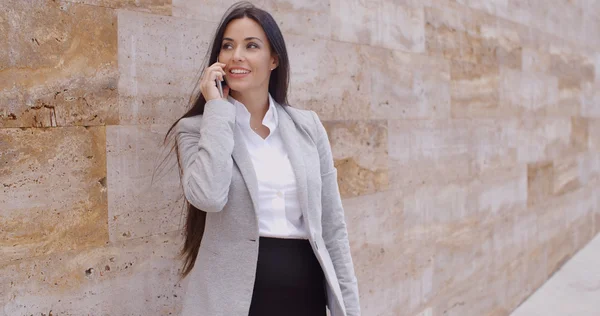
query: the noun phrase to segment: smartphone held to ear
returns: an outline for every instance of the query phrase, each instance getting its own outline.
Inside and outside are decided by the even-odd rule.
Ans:
[[[223,90],[222,86],[224,85],[222,83],[218,78],[214,81],[216,81],[217,87],[219,91],[220,97],[223,98]]]

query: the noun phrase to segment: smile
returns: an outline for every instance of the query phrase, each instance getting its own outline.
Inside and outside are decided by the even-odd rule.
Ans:
[[[231,68],[230,73],[235,74],[247,74],[251,72],[249,70],[239,69],[232,69]]]

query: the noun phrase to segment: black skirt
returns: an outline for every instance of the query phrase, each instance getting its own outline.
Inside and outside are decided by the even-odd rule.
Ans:
[[[326,296],[324,275],[320,265],[314,254],[309,241],[297,239],[287,239],[260,237],[259,244],[259,252],[256,277],[250,309],[249,316],[326,316]]]

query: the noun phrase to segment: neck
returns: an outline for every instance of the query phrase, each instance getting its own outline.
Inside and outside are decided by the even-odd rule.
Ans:
[[[257,118],[262,120],[268,109],[269,105],[269,101],[268,90],[263,91],[253,91],[241,93],[236,91],[231,92],[232,97],[245,106],[253,118]]]

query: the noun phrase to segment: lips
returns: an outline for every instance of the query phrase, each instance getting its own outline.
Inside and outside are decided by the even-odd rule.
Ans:
[[[243,68],[235,67],[237,68],[233,68],[229,69],[227,77],[230,79],[241,79],[247,76],[248,76],[251,71],[247,69]]]
[[[237,74],[241,75],[250,73],[250,70],[242,68],[233,68],[228,71],[232,74]]]

